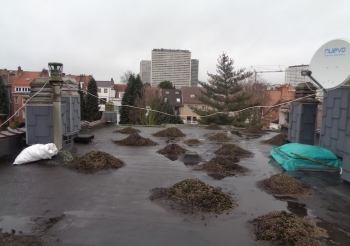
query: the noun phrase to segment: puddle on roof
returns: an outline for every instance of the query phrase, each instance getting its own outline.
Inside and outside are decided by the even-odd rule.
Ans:
[[[29,233],[31,232],[31,228],[33,225],[33,224],[30,217],[23,217],[7,216],[4,216],[0,217],[0,229],[1,227],[3,233],[8,232],[6,233],[11,233],[11,230],[15,230],[17,234],[20,231],[24,233]],[[32,226],[27,226],[30,225]]]

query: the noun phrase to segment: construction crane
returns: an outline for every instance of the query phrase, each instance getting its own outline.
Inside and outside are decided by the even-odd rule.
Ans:
[[[282,72],[286,72],[281,69],[281,65],[276,65],[279,66],[279,70],[264,71],[256,71],[256,69],[252,66],[250,67],[254,70],[255,76],[255,84],[256,82],[256,77],[257,73],[267,73]],[[258,68],[257,66],[254,67]]]

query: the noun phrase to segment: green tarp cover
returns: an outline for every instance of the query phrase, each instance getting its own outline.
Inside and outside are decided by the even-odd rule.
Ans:
[[[336,168],[342,168],[342,163],[337,157],[337,156],[330,151],[324,148],[317,146],[295,143],[290,143],[278,147],[274,146],[270,153],[278,163],[282,165],[284,169],[289,170],[295,170],[296,167],[319,168],[328,168],[326,165],[320,164],[297,156],[291,153],[291,152],[295,153],[304,157],[310,158],[321,162],[326,163]]]

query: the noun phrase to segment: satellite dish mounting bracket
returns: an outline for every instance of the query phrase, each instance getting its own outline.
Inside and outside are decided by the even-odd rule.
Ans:
[[[307,76],[320,88],[325,92],[327,92],[327,91],[315,78],[311,75],[312,73],[312,71],[307,70],[303,70],[302,72],[301,70],[301,75],[303,76]]]

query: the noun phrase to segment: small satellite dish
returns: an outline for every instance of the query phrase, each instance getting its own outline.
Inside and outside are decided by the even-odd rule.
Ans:
[[[337,39],[328,42],[321,46],[316,52],[312,58],[309,67],[309,71],[311,71],[313,78],[321,84],[324,89],[334,89],[341,86],[346,84],[348,81],[350,84],[350,41],[343,39]]]

